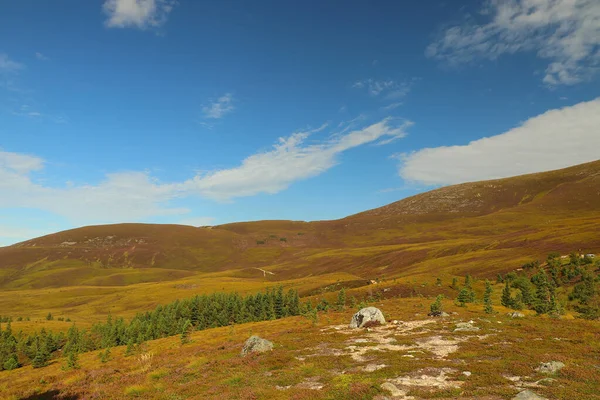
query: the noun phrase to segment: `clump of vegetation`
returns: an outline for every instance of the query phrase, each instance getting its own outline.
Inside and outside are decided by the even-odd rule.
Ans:
[[[440,294],[436,298],[434,302],[430,305],[430,311],[429,315],[432,316],[439,316],[442,314],[443,310],[443,306],[442,301],[444,297],[444,296]]]
[[[369,321],[368,321],[362,325],[362,328],[368,328],[377,327],[382,325],[380,321],[376,320],[371,320]]]

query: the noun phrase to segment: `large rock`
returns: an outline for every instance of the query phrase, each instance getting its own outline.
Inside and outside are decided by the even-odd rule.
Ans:
[[[363,327],[367,323],[372,321],[374,322],[378,322],[381,324],[385,324],[386,322],[382,312],[378,308],[374,307],[366,307],[357,312],[352,318],[349,327],[352,328],[359,328]]]
[[[245,343],[241,352],[241,356],[245,356],[252,352],[256,352],[260,353],[273,350],[273,342],[261,338],[257,336],[251,336]]]
[[[511,312],[507,314],[510,318],[523,318],[526,316],[522,313],[517,311],[513,312]]]
[[[540,396],[533,392],[529,390],[524,390],[516,395],[516,396],[511,399],[514,400],[548,400],[545,398]]]
[[[561,362],[555,361],[551,361],[546,363],[541,363],[539,367],[535,370],[537,371],[546,374],[554,374],[556,373],[565,366],[565,364]]]

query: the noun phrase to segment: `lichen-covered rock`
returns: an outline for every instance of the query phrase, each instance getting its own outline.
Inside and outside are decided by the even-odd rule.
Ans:
[[[454,332],[464,331],[468,332],[469,331],[477,331],[481,328],[473,326],[472,322],[462,322],[456,324],[456,329],[455,327]]]
[[[263,353],[261,352],[271,351],[273,348],[273,342],[261,338],[257,336],[251,336],[245,343],[241,352],[241,356],[245,356],[252,352],[256,352]]]
[[[511,318],[523,318],[526,316],[522,313],[517,311],[512,312],[508,313],[508,316]]]
[[[561,362],[555,361],[551,361],[546,363],[541,363],[539,367],[535,370],[537,371],[546,374],[554,374],[556,373],[565,366],[565,364]]]
[[[357,312],[352,318],[349,327],[352,328],[359,328],[363,327],[366,323],[371,322],[385,324],[386,322],[382,312],[378,308],[374,307],[366,307]]]
[[[516,395],[516,396],[511,399],[514,400],[548,400],[545,398],[540,396],[533,392],[529,390],[524,390]]]

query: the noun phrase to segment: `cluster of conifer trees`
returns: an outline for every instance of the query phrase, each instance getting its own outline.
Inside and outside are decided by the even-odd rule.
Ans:
[[[539,314],[551,314],[558,315],[564,312],[562,303],[558,300],[557,288],[577,281],[568,297],[570,301],[576,301],[574,308],[583,318],[596,319],[600,317],[596,284],[600,280],[600,276],[596,276],[587,266],[593,264],[592,259],[574,253],[570,255],[568,263],[563,264],[558,253],[550,253],[547,258],[547,268],[539,268],[539,262],[533,262],[523,265],[524,274],[510,273],[503,277],[499,274],[498,281],[505,284],[501,299],[502,305],[517,310],[527,308],[534,310]],[[536,273],[529,277],[525,271],[538,268]],[[515,290],[516,294],[512,294]]]
[[[297,315],[308,305],[301,305],[298,292],[292,288],[285,294],[281,286],[253,295],[241,296],[237,293],[220,293],[198,296],[188,299],[175,301],[166,305],[159,305],[152,311],[138,314],[128,323],[122,318],[114,318],[109,315],[106,322],[93,325],[90,330],[78,329],[74,324],[65,335],[61,332],[57,334],[44,330],[28,335],[22,333],[14,334],[9,321],[4,329],[0,328],[0,369],[14,369],[30,362],[35,368],[46,366],[59,349],[67,358],[67,367],[77,368],[77,353],[101,349],[109,349],[114,346],[127,345],[128,354],[137,346],[146,341],[181,334],[183,343],[191,330],[199,330],[248,322],[279,319],[284,317]]]

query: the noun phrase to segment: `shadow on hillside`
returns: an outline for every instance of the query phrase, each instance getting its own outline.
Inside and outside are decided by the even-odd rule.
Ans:
[[[80,396],[74,395],[61,395],[60,390],[51,390],[46,392],[33,395],[26,397],[21,398],[20,400],[78,400]]]

